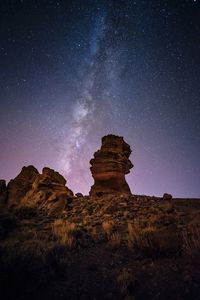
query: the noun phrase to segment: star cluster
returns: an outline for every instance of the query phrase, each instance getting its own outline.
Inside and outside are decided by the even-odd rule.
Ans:
[[[130,144],[133,151],[131,157],[135,167],[127,178],[133,193],[141,194],[158,195],[168,192],[178,197],[199,197],[200,193],[199,179],[200,175],[200,84],[200,1],[188,0],[178,1],[142,0],[138,1],[128,0],[99,1],[95,0],[77,1],[3,1],[0,5],[0,40],[0,177],[8,180],[16,176],[23,165],[33,164],[41,171],[42,167],[48,166],[62,173],[67,179],[67,184],[75,192],[79,191],[87,194],[93,181],[90,172],[89,160],[100,146],[101,136],[111,133],[123,136],[126,142]]]

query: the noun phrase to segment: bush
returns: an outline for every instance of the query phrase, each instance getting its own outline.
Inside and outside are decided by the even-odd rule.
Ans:
[[[133,223],[128,223],[128,245],[129,249],[137,251],[144,253],[143,254],[147,252],[147,253],[152,251],[153,250],[152,235],[155,231],[155,227],[151,226],[148,226],[144,228],[140,228],[136,225],[131,224]]]
[[[52,226],[52,230],[55,237],[57,238],[61,245],[65,245],[66,246],[70,249],[74,247],[76,243],[76,241],[75,237],[77,236],[78,230],[76,224],[68,222],[62,219],[58,219],[56,220],[55,220]]]
[[[110,235],[110,239],[109,239],[111,247],[114,248],[118,248],[121,244],[122,241],[121,236],[118,232],[116,232]]]
[[[114,228],[115,222],[112,220],[107,220],[109,221],[104,221],[102,224],[103,229],[107,235],[110,235]]]
[[[120,270],[117,276],[117,283],[121,293],[124,296],[130,296],[133,292],[135,284],[135,279],[129,270],[125,269]]]

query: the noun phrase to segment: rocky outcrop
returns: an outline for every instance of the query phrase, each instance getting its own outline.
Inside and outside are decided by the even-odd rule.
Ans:
[[[7,199],[7,194],[8,194],[6,185],[6,181],[4,180],[0,180],[0,207],[4,207]]]
[[[125,175],[128,174],[133,166],[129,158],[131,151],[130,147],[123,139],[123,137],[112,135],[107,135],[102,138],[102,144],[101,149],[94,153],[94,158],[90,162],[92,175],[94,179],[94,184],[91,188],[90,195],[113,194],[131,194],[130,189],[125,179]]]
[[[73,192],[65,186],[66,182],[65,178],[57,172],[49,168],[45,167],[42,172],[43,173],[38,175],[32,185],[32,189],[21,199],[20,203],[21,205],[30,206],[38,205],[39,208],[43,208],[49,213],[61,213],[66,207],[68,200],[72,198]]]
[[[33,166],[29,166],[27,167],[23,167],[21,171],[17,177],[13,179],[8,183],[8,188],[7,186],[8,192],[8,204],[9,206],[18,205],[20,201],[32,187],[32,185],[39,173],[35,167]]]

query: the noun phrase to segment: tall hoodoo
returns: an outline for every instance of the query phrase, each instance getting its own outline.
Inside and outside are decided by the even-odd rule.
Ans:
[[[123,137],[112,135],[107,135],[102,138],[102,144],[101,149],[94,153],[94,158],[90,162],[92,175],[94,179],[94,184],[91,188],[90,195],[94,195],[99,193],[108,194],[131,194],[130,189],[125,179],[125,175],[129,173],[133,165],[129,159],[131,152],[130,146],[124,141]]]

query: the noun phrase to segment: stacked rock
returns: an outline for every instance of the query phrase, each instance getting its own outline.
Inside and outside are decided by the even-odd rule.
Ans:
[[[112,135],[107,135],[102,138],[102,144],[101,149],[94,153],[94,158],[90,162],[92,175],[94,179],[94,184],[91,188],[90,195],[111,194],[131,194],[130,189],[125,179],[125,175],[128,174],[133,166],[129,158],[131,151],[130,146],[124,141],[123,137]]]

